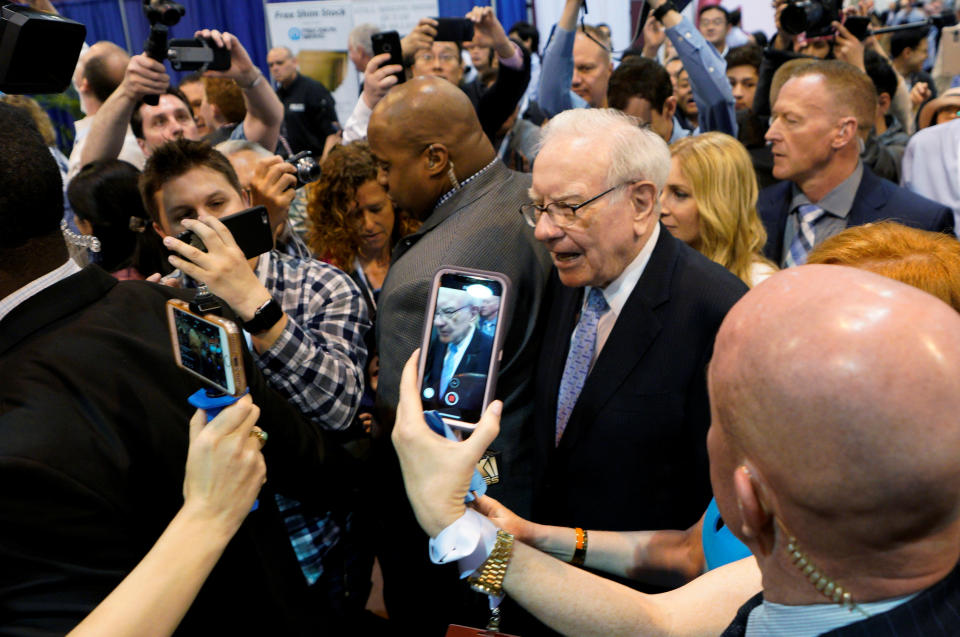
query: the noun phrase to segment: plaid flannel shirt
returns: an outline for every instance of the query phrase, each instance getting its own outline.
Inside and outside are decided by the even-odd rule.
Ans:
[[[363,393],[363,373],[367,355],[363,337],[370,326],[363,297],[350,277],[331,265],[312,259],[302,259],[274,251],[261,256],[256,269],[257,276],[290,318],[282,334],[269,349],[255,355],[255,359],[269,384],[299,409],[306,418],[325,429],[343,429],[350,425]]]

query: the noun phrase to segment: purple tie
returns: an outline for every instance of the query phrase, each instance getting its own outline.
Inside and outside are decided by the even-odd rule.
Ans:
[[[599,318],[610,309],[600,288],[592,287],[586,305],[575,328],[560,384],[558,398],[555,445],[558,444],[565,429],[591,366],[596,347],[597,327]]]

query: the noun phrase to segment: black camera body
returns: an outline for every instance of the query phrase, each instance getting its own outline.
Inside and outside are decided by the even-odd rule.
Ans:
[[[311,151],[307,150],[296,154],[287,159],[286,162],[294,166],[296,173],[297,182],[295,187],[298,189],[310,183],[317,181],[321,175],[321,168]]]
[[[834,31],[830,23],[840,20],[841,1],[837,0],[796,0],[787,4],[783,9],[780,16],[780,23],[784,31],[792,35],[804,33],[808,39],[833,35]]]
[[[0,0],[0,91],[11,94],[42,93],[60,93],[69,86],[86,33],[84,25],[69,19]]]
[[[229,50],[217,46],[211,38],[190,38],[188,39],[174,39],[169,41],[166,53],[173,69],[180,71],[197,71],[216,70],[223,71],[229,69],[231,64],[231,56]]]

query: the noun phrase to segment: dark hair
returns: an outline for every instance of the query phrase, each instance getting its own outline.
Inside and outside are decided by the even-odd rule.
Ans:
[[[765,32],[761,31],[754,31],[751,35],[754,39],[757,46],[761,47],[761,49],[766,48],[769,42],[768,37]]]
[[[531,23],[524,21],[519,21],[514,23],[509,30],[508,33],[516,33],[521,40],[530,40],[532,52],[536,53],[539,52],[539,41],[540,39],[539,32]]]
[[[105,102],[109,97],[120,85],[123,79],[123,73],[119,74],[112,72],[109,55],[104,54],[92,57],[84,64],[83,76],[89,85],[95,97],[101,102]]]
[[[0,250],[20,247],[30,240],[59,232],[59,225],[64,213],[62,180],[57,164],[44,142],[30,116],[23,110],[0,102],[0,211]]]
[[[714,5],[706,5],[701,7],[698,12],[698,18],[702,16],[703,13],[709,10],[716,10],[721,12],[724,16],[726,23],[729,25],[731,21],[730,16],[730,12],[726,9],[718,4]]]
[[[758,70],[763,59],[762,50],[759,46],[749,44],[744,45],[732,48],[728,51],[725,57],[727,65],[727,69],[738,66],[751,66]]]
[[[131,129],[137,139],[144,139],[142,127],[143,123],[141,107],[145,104],[142,97],[135,105],[131,118]],[[168,86],[164,93],[179,98],[185,105],[192,117],[195,117],[191,106],[188,99],[183,92],[177,88],[172,86]]]
[[[864,59],[865,69],[876,89],[878,95],[885,93],[892,99],[896,91],[898,83],[896,73],[891,65],[887,62],[885,58],[872,49],[867,49],[864,54]]]
[[[114,159],[95,161],[85,165],[69,184],[67,194],[71,205],[78,218],[85,220],[93,226],[93,233],[100,241],[99,264],[110,273],[133,265],[144,276],[160,270],[160,254],[154,241],[150,241],[147,234],[153,235],[153,229],[149,226],[138,187],[140,172],[129,163]]]
[[[203,82],[204,78],[203,74],[198,71],[189,74],[183,77],[179,83],[178,88],[186,84],[194,83]]]
[[[661,112],[667,99],[673,95],[673,86],[668,72],[658,63],[648,58],[638,57],[630,57],[619,65],[610,76],[607,93],[608,103],[611,108],[624,110],[632,97],[639,97],[648,101],[654,110]]]
[[[229,161],[225,156],[205,142],[193,141],[181,138],[166,143],[155,149],[146,163],[143,173],[140,178],[139,187],[143,205],[152,221],[162,225],[159,211],[153,196],[162,188],[164,184],[185,174],[196,167],[206,167],[221,173],[238,193],[242,191],[237,175]]]
[[[916,49],[923,40],[927,38],[929,31],[929,26],[898,31],[891,35],[890,43],[891,59],[898,58],[906,48]]]

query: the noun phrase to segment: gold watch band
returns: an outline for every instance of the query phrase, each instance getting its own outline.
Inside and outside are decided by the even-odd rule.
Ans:
[[[513,535],[502,530],[498,530],[495,544],[491,553],[481,566],[477,575],[469,577],[468,580],[473,590],[492,596],[503,596],[503,582],[512,554],[514,539]]]

